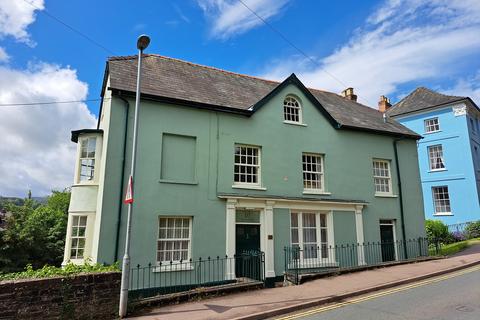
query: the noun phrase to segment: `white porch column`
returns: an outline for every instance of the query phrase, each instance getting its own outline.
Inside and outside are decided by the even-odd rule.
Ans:
[[[265,229],[264,227],[265,232],[264,236],[265,246],[265,273],[266,277],[275,277],[274,260],[274,240],[273,211],[274,201],[266,201],[265,212]]]
[[[226,265],[226,276],[227,280],[235,279],[235,261],[233,258],[236,252],[235,230],[236,228],[236,206],[237,200],[233,199],[227,199],[226,206],[226,254],[228,258],[228,262]]]
[[[356,205],[355,208],[355,213],[356,233],[357,243],[361,245],[360,246],[357,251],[358,257],[358,264],[360,265],[364,265],[366,264],[365,259],[364,244],[364,240],[363,221],[362,212],[363,206],[361,205]]]

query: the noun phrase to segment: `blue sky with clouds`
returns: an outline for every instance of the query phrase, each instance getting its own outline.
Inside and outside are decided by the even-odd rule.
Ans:
[[[26,102],[94,99],[99,98],[106,56],[135,54],[136,37],[141,33],[148,33],[153,40],[147,51],[238,72],[281,80],[294,71],[307,86],[339,92],[347,85],[354,87],[362,103],[375,106],[380,95],[384,94],[396,101],[418,86],[425,86],[450,94],[467,95],[480,102],[480,0],[438,0],[428,1],[410,0],[370,1],[242,0],[310,57],[305,57],[265,25],[237,0],[129,1],[0,0],[0,104]],[[47,194],[52,188],[62,188],[72,183],[75,147],[69,140],[69,130],[95,125],[99,102],[34,107],[0,107],[0,153],[2,157],[0,164],[0,195],[24,195],[29,188],[37,195]],[[55,18],[68,24],[99,44],[95,45],[60,23]]]

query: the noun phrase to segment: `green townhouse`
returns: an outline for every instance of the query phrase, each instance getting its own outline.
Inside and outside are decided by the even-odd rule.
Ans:
[[[304,258],[339,260],[326,250],[334,245],[397,241],[424,236],[424,214],[417,155],[417,134],[392,119],[384,119],[381,112],[358,103],[351,87],[339,94],[308,88],[293,74],[282,82],[271,81],[148,53],[144,57],[139,124],[131,245],[131,264],[169,265],[202,257],[233,256],[247,250],[259,250],[264,253],[264,272],[267,278],[281,277],[285,270],[285,247],[300,247]],[[86,259],[101,263],[121,261],[124,250],[127,208],[123,201],[130,171],[137,62],[136,56],[111,57],[107,62],[102,91],[102,101],[97,128],[72,131],[72,141],[78,145],[75,175],[69,212],[64,262],[82,263]],[[360,265],[366,257],[359,249],[355,258]],[[396,251],[387,260],[398,259],[402,253]],[[173,269],[152,268],[152,272],[167,272]]]

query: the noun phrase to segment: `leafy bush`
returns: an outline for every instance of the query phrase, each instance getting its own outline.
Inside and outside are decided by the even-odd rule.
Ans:
[[[35,270],[30,263],[25,267],[25,271],[14,273],[0,274],[0,280],[7,280],[30,279],[47,278],[59,276],[71,276],[83,273],[91,273],[108,272],[119,271],[118,263],[106,266],[101,264],[91,264],[87,262],[83,265],[76,265],[72,263],[67,264],[64,268],[46,265],[40,269]]]
[[[475,238],[479,238],[480,236],[480,221],[475,221],[477,222],[473,222],[469,223],[465,229],[466,236],[470,239]]]
[[[443,222],[436,220],[426,220],[425,225],[427,238],[430,243],[441,242],[445,243],[448,242],[452,242],[452,238],[453,238],[450,234],[448,230],[448,228]]]

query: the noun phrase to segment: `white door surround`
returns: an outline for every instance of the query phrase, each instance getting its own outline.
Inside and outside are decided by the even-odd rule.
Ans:
[[[382,225],[386,226],[390,226],[392,227],[393,237],[394,247],[395,261],[398,261],[398,251],[396,243],[397,245],[396,228],[396,224],[394,219],[381,219],[379,225],[382,226]]]
[[[235,255],[236,245],[235,241],[236,209],[257,210],[260,212],[260,245],[261,249],[265,254],[265,277],[275,277],[274,258],[274,231],[273,208],[284,208],[292,210],[304,210],[322,212],[344,211],[355,212],[356,235],[358,243],[363,244],[364,240],[362,210],[366,203],[350,202],[343,202],[308,200],[295,200],[268,198],[257,198],[231,195],[223,196],[218,197],[226,200],[226,255],[230,257]],[[364,251],[359,249],[358,256],[359,264],[365,264]],[[232,279],[236,277],[230,270],[227,278]],[[284,231],[289,233],[289,230]]]

